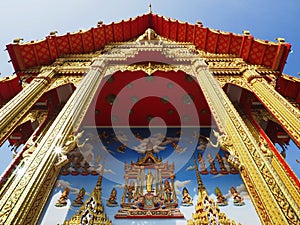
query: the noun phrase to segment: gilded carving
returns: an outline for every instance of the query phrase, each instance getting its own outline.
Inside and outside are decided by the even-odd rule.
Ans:
[[[158,46],[152,43],[138,46],[131,43],[107,45],[103,52],[97,53],[99,58],[91,66],[86,76],[82,78],[82,82],[78,86],[76,90],[59,115],[48,130],[32,152],[24,164],[25,176],[16,176],[0,200],[0,224],[27,224],[38,219],[39,215],[58,173],[54,166],[57,161],[57,156],[54,152],[56,146],[74,146],[76,136],[73,134],[73,142],[68,143],[69,134],[78,128],[103,76],[109,73],[109,68],[115,66],[114,62],[125,62],[128,58],[133,57],[140,51],[160,51],[167,57],[174,60],[179,65],[185,65],[176,67],[187,71],[191,74],[196,75],[219,129],[225,136],[218,143],[237,157],[241,174],[263,224],[299,224],[299,207],[293,195],[299,192],[293,187],[289,187],[294,193],[287,191],[286,186],[290,184],[280,172],[285,173],[279,168],[274,171],[273,167],[278,166],[274,158],[270,161],[268,150],[258,143],[249,130],[212,74],[209,69],[231,66],[233,71],[245,65],[239,58],[232,62],[232,55],[218,55],[196,51],[192,44],[173,44],[169,42],[165,42]],[[46,79],[37,80],[28,86],[34,86],[34,90],[24,90],[23,94],[26,94],[28,99],[34,102],[35,95],[45,90],[44,86],[48,84]],[[257,76],[252,70],[244,75],[245,81],[252,81],[251,85],[258,89],[262,86],[255,86]],[[67,59],[74,57],[75,62],[69,62],[65,59],[58,63],[58,71],[63,66],[70,67],[78,65],[75,54]],[[236,77],[230,77],[226,82],[247,86],[247,82],[242,81]],[[268,88],[269,95],[259,96],[267,101],[273,93],[270,86],[263,83],[262,87]],[[160,70],[159,66],[150,64],[143,69],[150,71]],[[91,54],[86,56],[79,56],[87,60],[96,56]],[[6,109],[11,112],[15,108],[9,104]],[[167,69],[174,70],[173,66],[163,65]],[[118,65],[112,70],[128,67]],[[64,81],[56,80],[52,87]],[[132,65],[131,70],[142,69]],[[16,106],[21,102],[19,98],[17,102],[12,101]],[[205,59],[208,65],[201,61],[199,57]],[[11,129],[7,123],[3,129]],[[69,151],[72,147],[66,147],[65,152]],[[222,141],[227,139],[227,134],[230,141]],[[217,58],[213,64],[213,57]],[[192,69],[187,69],[188,65]],[[57,136],[62,133],[62,137]]]
[[[73,75],[69,76],[55,76],[52,80],[51,87],[50,85],[47,91],[51,90],[60,86],[70,83],[74,84],[75,87],[77,87],[83,78],[83,76],[81,75]]]
[[[299,121],[300,115],[300,111],[294,107],[284,98],[277,92],[276,92],[272,86],[268,84],[266,80],[259,74],[254,70],[246,70],[244,74],[245,79],[251,84],[251,88],[254,93],[263,101],[265,106],[267,107],[283,126],[295,141],[297,145],[300,145],[300,119]]]
[[[265,180],[268,187],[264,190],[263,185],[260,185],[260,191],[264,191],[265,197],[268,197],[267,190],[269,187],[272,191],[275,187],[279,187],[276,189],[281,190],[281,196],[285,196],[284,198],[289,200],[289,205],[294,209],[293,213],[298,212],[298,208],[297,204],[293,201],[282,182],[272,170],[270,166],[270,163],[266,157],[261,154],[264,154],[257,150],[257,145],[255,140],[251,140],[252,136],[244,125],[241,119],[238,114],[234,109],[227,97],[222,91],[218,91],[218,85],[212,80],[210,82],[213,86],[208,86],[209,81],[205,81],[205,79],[203,78],[212,79],[212,77],[208,75],[208,69],[206,71],[207,77],[203,74],[197,74],[197,78],[202,88],[204,94],[208,101],[209,99],[214,100],[208,102],[212,107],[216,109],[218,113],[213,110],[212,111],[217,121],[223,123],[224,125],[220,126],[220,130],[227,133],[231,135],[237,134],[237,136],[231,136],[235,145],[239,150],[239,157],[241,161],[245,164],[246,168],[257,170],[263,175]],[[224,117],[227,113],[222,111],[224,106],[229,115],[230,120],[225,124],[226,120],[219,118],[221,114]],[[238,138],[239,135],[243,141],[243,145],[246,145],[250,152],[244,151],[244,146],[238,146],[242,144]],[[250,153],[254,160],[256,164],[255,166],[250,163],[248,154]],[[217,98],[225,100],[221,104],[213,103]],[[284,213],[287,221],[291,222],[287,216],[287,211],[283,208],[280,210],[285,210]],[[204,66],[200,70],[196,68],[196,73],[198,73],[205,70]],[[274,205],[272,206],[267,203],[266,208],[274,209]],[[215,98],[212,92],[216,91],[216,94],[220,96]],[[259,182],[259,178],[255,177],[256,182]],[[270,201],[275,197],[269,196]],[[283,221],[283,218],[277,220],[279,221]],[[211,90],[208,96],[208,90],[211,89]],[[255,176],[255,174],[251,173],[251,176]],[[206,91],[204,87],[208,88]],[[276,183],[274,177],[276,177]],[[280,207],[280,204],[277,205]],[[234,127],[232,126],[234,123]]]
[[[178,72],[176,71],[184,69],[181,67],[183,66],[179,66],[164,64],[157,64],[149,62],[147,65],[143,65],[139,64],[129,65],[122,68],[121,67],[121,71],[126,71],[124,70],[132,71],[136,71],[141,70],[148,74],[148,75],[152,75],[154,73],[159,70],[162,71],[173,71],[171,70]]]
[[[55,74],[55,68],[51,67],[46,67],[41,69],[41,73],[28,85],[21,92],[8,102],[5,106],[0,109],[0,145],[6,139],[16,126],[18,122],[28,111],[35,103],[38,99],[45,91],[51,80],[51,79]],[[36,79],[41,78],[43,79]]]

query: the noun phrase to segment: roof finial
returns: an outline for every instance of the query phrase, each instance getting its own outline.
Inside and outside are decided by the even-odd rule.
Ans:
[[[149,13],[152,13],[152,6],[150,2],[149,7]]]

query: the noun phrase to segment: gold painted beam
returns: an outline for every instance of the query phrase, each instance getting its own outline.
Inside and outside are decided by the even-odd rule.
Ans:
[[[70,134],[78,129],[84,115],[88,108],[105,72],[106,68],[105,60],[101,59],[94,62],[89,71],[61,111],[40,142],[31,156],[26,162],[23,167],[23,174],[16,175],[12,183],[5,192],[0,201],[0,224],[14,225],[31,224],[36,224],[39,216],[54,183],[57,173],[53,169],[58,157],[54,149],[59,146],[63,146],[67,138]],[[48,187],[41,192],[44,182],[47,182]],[[50,174],[51,179],[49,179],[49,174],[52,170],[52,175]],[[38,196],[43,193],[43,196]]]
[[[263,224],[299,224],[300,210],[299,205],[300,203],[295,201],[286,189],[283,182],[273,169],[270,163],[260,150],[259,147],[251,133],[236,110],[207,67],[202,61],[196,60],[193,64],[195,74],[206,99],[210,107],[215,120],[221,132],[225,132],[232,141],[234,148],[231,153],[238,157],[242,166],[241,175],[252,199]]]
[[[300,111],[297,109],[283,97],[270,85],[267,82],[261,75],[254,70],[247,70],[243,73],[245,78],[249,83],[251,88],[254,93],[262,102],[265,106],[268,111],[275,117],[285,130],[295,142],[299,148],[300,146]]]

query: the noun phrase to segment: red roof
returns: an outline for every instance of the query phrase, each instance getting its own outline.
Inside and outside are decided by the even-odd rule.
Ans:
[[[300,105],[300,79],[298,78],[293,77],[285,75],[281,75],[283,76],[278,77],[276,81],[276,86],[275,88],[280,94],[289,99],[293,102],[297,104],[298,104],[298,109]]]
[[[9,100],[13,98],[16,95],[22,90],[22,86],[20,83],[19,77],[15,76],[17,75],[12,75],[14,76],[7,77],[0,79],[0,108]]]
[[[19,75],[19,72],[36,66],[49,65],[54,62],[56,58],[66,54],[90,53],[99,50],[108,43],[127,41],[140,35],[148,28],[152,28],[160,35],[171,40],[181,42],[192,42],[198,49],[212,53],[231,54],[241,57],[247,62],[253,64],[266,66],[274,70],[282,72],[284,66],[290,49],[291,45],[287,43],[279,43],[257,40],[253,36],[236,34],[225,32],[204,27],[200,24],[190,24],[186,22],[182,22],[151,13],[147,14],[116,23],[112,23],[107,25],[103,24],[97,26],[86,31],[81,31],[74,33],[69,33],[60,36],[56,35],[47,36],[43,41],[34,41],[27,43],[16,43],[8,44],[7,48],[15,70]]]

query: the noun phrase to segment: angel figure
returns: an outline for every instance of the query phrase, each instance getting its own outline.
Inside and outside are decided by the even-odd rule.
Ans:
[[[215,144],[213,143],[212,142],[208,137],[207,139],[209,143],[210,143],[212,147],[216,148],[220,147],[222,149],[230,152],[231,154],[231,150],[233,145],[226,134],[221,134],[218,132],[214,130],[213,129],[214,136],[215,136],[217,140]]]
[[[82,132],[77,133],[77,135],[72,134],[70,135],[69,136],[64,146],[63,145],[62,153],[65,154],[69,153],[71,151],[76,147],[80,148],[83,147],[88,140],[88,138],[86,138],[82,144],[79,144],[79,140],[82,136],[84,132],[85,131],[80,131]]]

